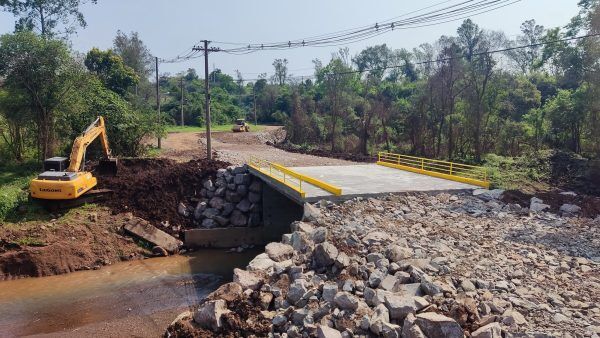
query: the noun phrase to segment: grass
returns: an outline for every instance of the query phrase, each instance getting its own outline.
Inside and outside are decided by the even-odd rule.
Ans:
[[[12,214],[13,214],[16,208],[27,201],[28,193],[27,188],[30,180],[36,176],[37,170],[37,164],[33,163],[15,164],[5,165],[0,168],[0,222]]]
[[[13,243],[18,245],[22,247],[25,246],[45,246],[46,244],[41,240],[33,237],[27,236],[18,239],[12,242]]]
[[[205,132],[205,127],[193,126],[166,126],[166,131],[170,133],[201,132]],[[225,125],[215,125],[211,127],[211,132],[220,132],[231,131],[233,124],[227,124]],[[250,124],[250,131],[261,131],[265,129],[266,125],[256,125]]]

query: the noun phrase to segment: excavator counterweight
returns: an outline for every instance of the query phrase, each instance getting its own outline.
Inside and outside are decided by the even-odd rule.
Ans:
[[[101,142],[105,158],[101,160],[98,169],[100,175],[115,175],[117,168],[117,160],[111,157],[111,152],[109,146],[103,117],[100,116],[79,136],[75,139],[70,157],[68,159],[64,157],[54,157],[44,161],[44,172],[39,174],[37,178],[32,180],[30,184],[30,193],[32,198],[44,200],[72,200],[80,197],[88,192],[97,185],[97,178],[92,175],[92,173],[84,169],[86,149],[96,138],[100,137]]]

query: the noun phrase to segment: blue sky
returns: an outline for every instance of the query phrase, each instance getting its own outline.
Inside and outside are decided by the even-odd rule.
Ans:
[[[229,42],[257,43],[295,39],[372,24],[441,2],[441,0],[404,1],[398,0],[373,0],[369,1],[349,0],[223,0],[215,1],[185,0],[99,0],[97,5],[84,5],[82,9],[89,26],[71,37],[73,48],[84,53],[93,47],[110,48],[117,29],[127,32],[137,31],[154,55],[164,58],[174,57],[202,39]],[[523,0],[510,6],[471,18],[483,28],[504,31],[509,37],[518,34],[520,24],[530,18],[547,27],[563,26],[578,12],[577,0]],[[221,54],[211,54],[210,65],[231,74],[238,68],[246,78],[254,78],[259,72],[273,73],[272,61],[276,58],[288,58],[290,72],[295,75],[312,74],[312,60],[316,58],[327,61],[336,47],[321,48],[304,48],[285,51],[268,51],[240,56]],[[452,22],[436,26],[391,32],[366,41],[348,45],[353,56],[366,46],[385,43],[392,48],[413,48],[424,42],[434,42],[440,35],[453,35],[460,22]],[[161,65],[160,72],[176,73],[192,67],[200,71],[203,67],[202,58],[182,63]],[[9,13],[0,13],[0,33],[8,33],[14,29],[14,20]],[[214,46],[227,47],[215,42]]]

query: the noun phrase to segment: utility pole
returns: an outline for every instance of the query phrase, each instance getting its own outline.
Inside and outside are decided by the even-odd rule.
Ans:
[[[184,124],[184,80],[182,75],[181,80],[181,118],[181,125],[183,128]]]
[[[155,57],[155,61],[156,81],[156,87],[157,107],[157,119],[159,127],[161,125],[160,110],[160,97],[159,82],[158,57]],[[159,134],[157,142],[158,149],[161,149],[161,139],[160,134]]]
[[[256,94],[255,90],[256,80],[253,86],[253,98],[254,114],[254,118],[255,126],[257,126],[257,117],[256,100]]]
[[[217,48],[208,48],[210,41],[206,40],[203,40],[203,47],[194,47],[193,50],[198,51],[204,51],[205,61],[205,111],[206,115],[205,119],[206,125],[207,154],[207,159],[212,160],[211,132],[211,128],[210,105],[210,96],[209,75],[208,56],[209,52],[217,52],[220,50]]]

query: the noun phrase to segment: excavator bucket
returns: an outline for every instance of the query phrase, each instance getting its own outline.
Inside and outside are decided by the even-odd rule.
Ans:
[[[108,176],[114,176],[116,175],[118,170],[117,163],[117,159],[115,158],[110,158],[112,159],[108,159],[100,160],[97,170],[99,175]]]

